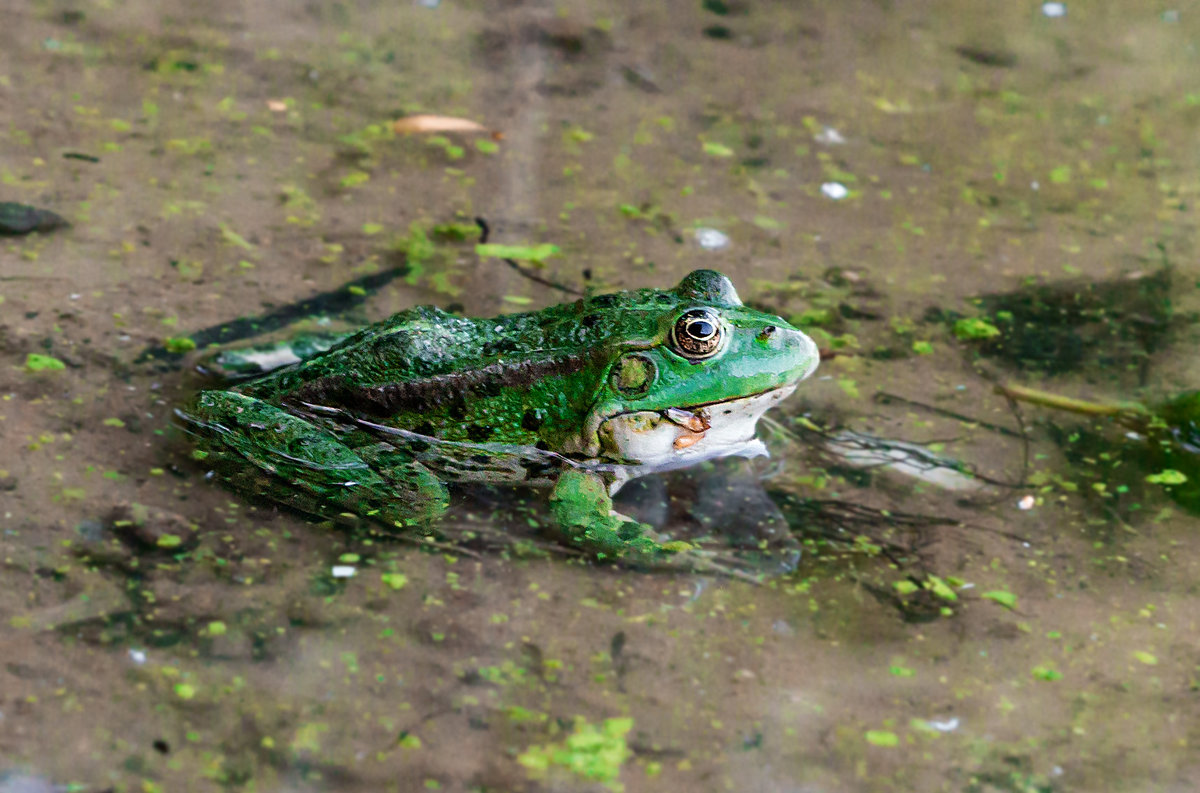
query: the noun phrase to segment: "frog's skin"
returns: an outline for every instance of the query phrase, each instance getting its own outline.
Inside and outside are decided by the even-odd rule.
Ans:
[[[367,517],[394,528],[428,533],[448,504],[447,482],[509,482],[551,486],[550,503],[561,539],[596,556],[641,564],[700,567],[701,555],[682,544],[661,545],[645,526],[613,512],[610,496],[628,479],[728,455],[757,456],[766,452],[754,433],[759,416],[789,395],[818,365],[817,347],[808,336],[778,317],[743,306],[729,278],[710,270],[697,270],[670,291],[643,289],[595,296],[538,311],[484,319],[464,318],[428,306],[407,310],[349,336],[333,347],[226,390],[203,391],[182,417],[202,440],[202,448],[216,468],[234,462],[253,474],[228,477],[233,483],[317,514]]]

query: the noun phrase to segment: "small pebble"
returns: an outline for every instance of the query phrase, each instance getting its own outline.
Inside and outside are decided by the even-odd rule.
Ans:
[[[848,196],[849,191],[845,186],[840,183],[834,182],[822,183],[821,190],[822,194],[833,200],[842,200]]]
[[[130,648],[128,652],[129,658],[135,663],[139,665],[145,664],[147,660],[146,652],[140,649]]]
[[[1026,511],[1031,509],[1034,507],[1036,500],[1034,496],[1029,494],[1021,498],[1017,505],[1019,509]]]
[[[1049,18],[1060,18],[1066,16],[1067,12],[1066,4],[1062,2],[1044,2],[1041,8],[1043,15]]]
[[[847,142],[837,129],[829,126],[825,126],[820,133],[816,134],[813,139],[820,143],[828,145],[839,145]]]
[[[700,247],[706,250],[718,250],[729,246],[730,242],[730,238],[725,234],[719,230],[703,227],[695,230],[695,234],[696,240]]]
[[[350,565],[334,565],[331,570],[332,576],[335,578],[350,578],[355,576],[357,571],[355,567]]]

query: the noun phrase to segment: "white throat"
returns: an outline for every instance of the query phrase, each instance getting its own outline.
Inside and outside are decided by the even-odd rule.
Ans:
[[[765,446],[756,436],[756,423],[766,411],[794,392],[796,383],[751,396],[708,405],[691,410],[643,411],[617,415],[604,422],[599,430],[604,456],[618,459],[624,468],[621,480],[687,467],[705,461],[727,456],[756,457],[769,455]]]

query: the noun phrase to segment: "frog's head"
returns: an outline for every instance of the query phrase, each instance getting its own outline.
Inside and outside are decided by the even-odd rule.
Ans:
[[[790,395],[798,383],[814,371],[820,361],[816,345],[808,336],[779,317],[744,306],[729,278],[712,270],[696,270],[671,291],[640,293],[639,305],[628,307],[644,317],[649,338],[625,339],[610,363],[604,394],[587,422],[604,456],[639,463],[645,470],[666,470],[717,457],[732,455],[754,456],[766,451],[755,437],[756,422],[767,409]]]

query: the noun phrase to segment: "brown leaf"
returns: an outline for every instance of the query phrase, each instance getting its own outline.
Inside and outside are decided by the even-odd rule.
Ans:
[[[492,133],[489,129],[473,121],[455,117],[432,115],[414,115],[401,118],[393,122],[393,129],[397,134],[414,133],[430,133],[451,132],[474,133]]]

